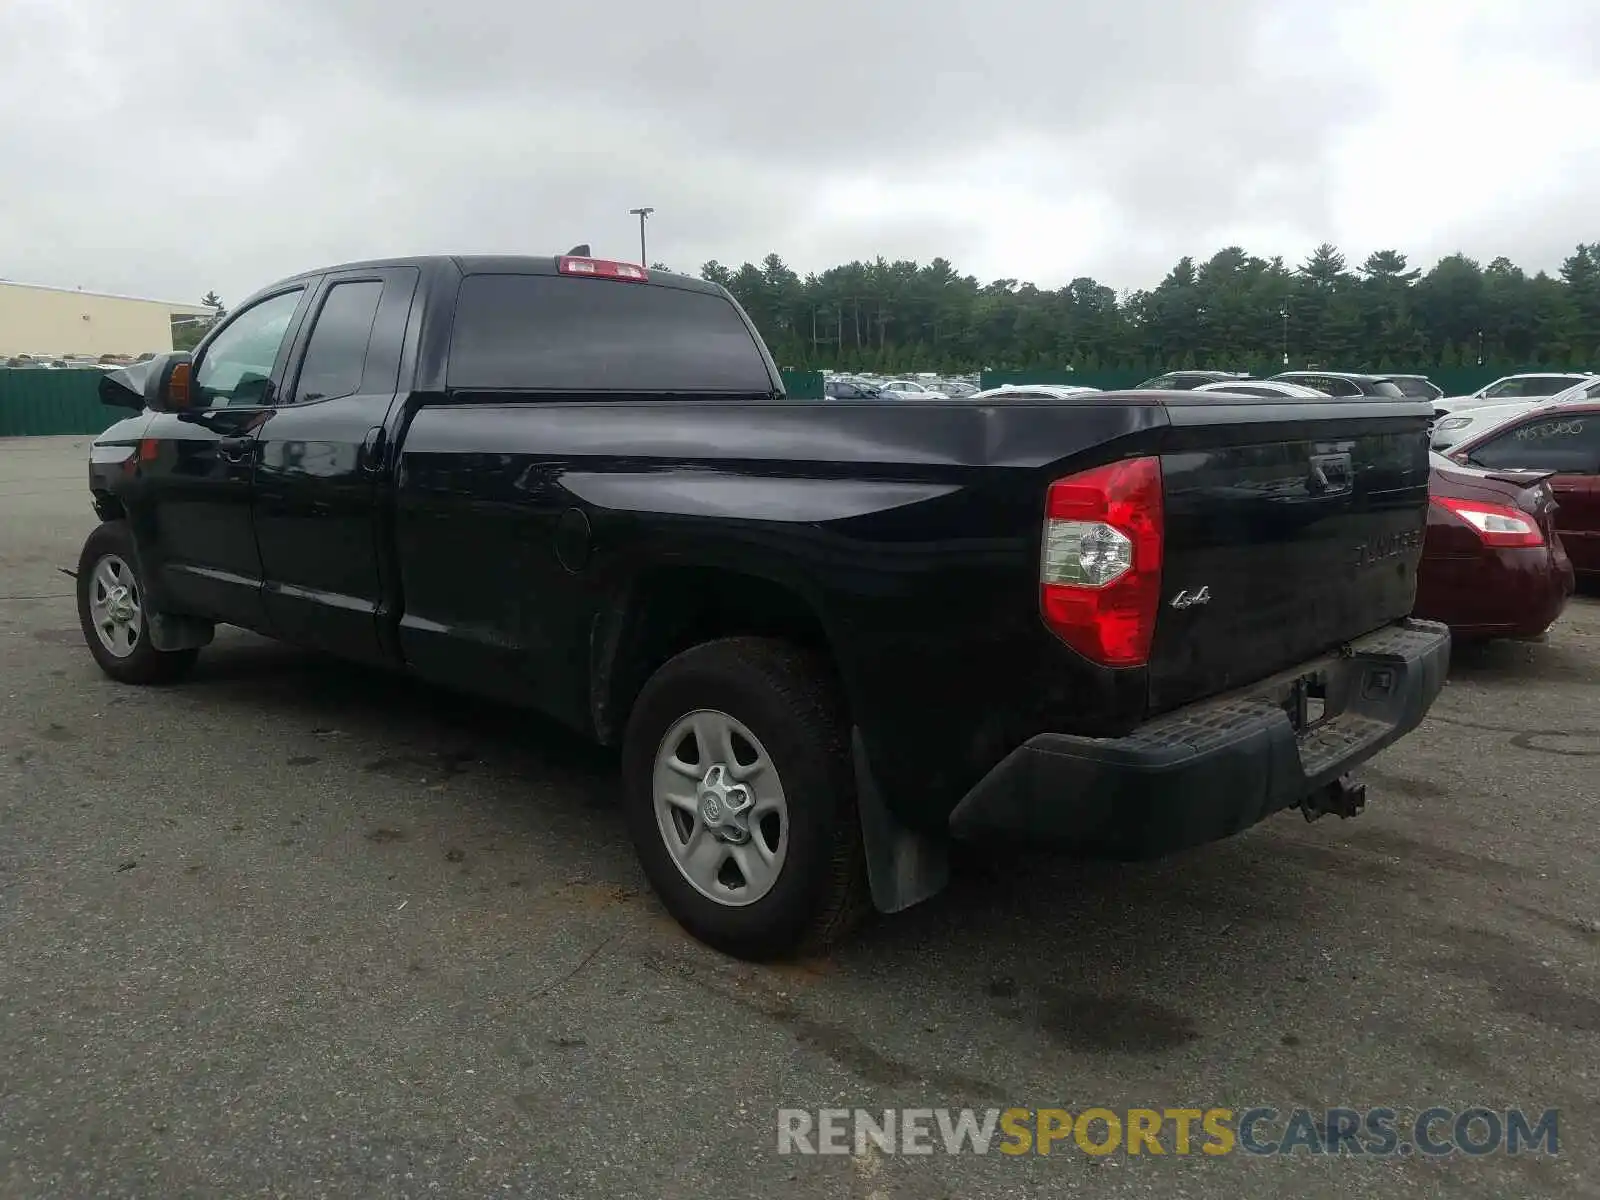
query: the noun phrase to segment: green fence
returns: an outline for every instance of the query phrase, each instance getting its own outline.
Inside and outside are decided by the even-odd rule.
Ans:
[[[104,373],[93,370],[0,369],[0,437],[69,434],[98,434],[127,414],[99,403],[97,387]],[[823,375],[814,371],[784,370],[781,375],[789,397],[796,399],[821,399],[823,395]]]
[[[788,399],[823,399],[824,378],[821,372],[784,369],[780,371]]]
[[[103,373],[95,370],[0,369],[0,437],[61,434],[98,434],[126,414],[100,404],[97,389]],[[1145,370],[1110,369],[1073,371],[1055,368],[1039,368],[1028,370],[984,371],[981,386],[989,388],[1010,384],[1074,384],[1112,390],[1132,387],[1151,375]],[[1507,373],[1562,369],[1529,366],[1513,368],[1465,368],[1415,372],[1427,375],[1449,395],[1465,395]],[[823,375],[814,371],[783,370],[782,378],[789,397],[796,399],[820,399],[823,395]]]
[[[1022,370],[986,371],[982,372],[982,385],[985,389],[1011,384],[1050,384],[1087,386],[1110,390],[1130,388],[1160,372],[1137,369],[1076,370],[1042,367]],[[1422,369],[1395,373],[1424,375],[1442,389],[1447,396],[1467,395],[1505,375],[1532,372],[1574,373],[1569,367],[1513,366]]]
[[[98,434],[127,414],[104,405],[99,401],[97,387],[104,374],[99,370],[53,369],[0,369],[0,437],[36,435]]]

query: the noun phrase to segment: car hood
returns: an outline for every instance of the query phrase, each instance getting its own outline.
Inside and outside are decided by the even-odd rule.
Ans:
[[[1451,413],[1463,410],[1495,404],[1497,400],[1468,396],[1441,397],[1431,402],[1437,412]]]
[[[1501,422],[1521,415],[1538,407],[1537,403],[1529,401],[1483,405],[1449,414],[1435,422],[1430,442],[1432,448],[1437,450],[1452,446]],[[1441,428],[1445,421],[1461,422],[1447,429]]]

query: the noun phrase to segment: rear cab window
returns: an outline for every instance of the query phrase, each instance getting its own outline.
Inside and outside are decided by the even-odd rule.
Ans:
[[[1408,395],[1394,382],[1390,380],[1379,380],[1370,382],[1368,394],[1381,397],[1403,399]]]
[[[452,390],[530,390],[542,392],[769,396],[777,389],[763,352],[735,305],[722,295],[661,285],[538,274],[475,274],[461,281],[453,327],[446,386]]]

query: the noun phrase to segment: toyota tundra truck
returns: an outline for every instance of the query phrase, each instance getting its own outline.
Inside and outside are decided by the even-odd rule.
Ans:
[[[834,941],[868,910],[897,911],[940,890],[954,839],[1017,838],[1122,858],[1155,856],[1231,836],[1282,810],[1353,816],[1365,797],[1351,770],[1420,723],[1444,682],[1450,641],[1443,626],[1410,619],[1428,502],[1428,406],[1409,399],[1286,399],[1146,390],[1043,398],[792,400],[749,317],[722,287],[696,279],[574,253],[558,257],[422,257],[339,266],[286,278],[238,306],[194,349],[106,376],[101,398],[132,411],[92,443],[89,486],[101,523],[85,542],[76,579],[87,648],[108,676],[136,685],[177,682],[221,623],[527,708],[620,751],[621,801],[642,868],[665,906],[696,937],[739,957],[777,957]]]

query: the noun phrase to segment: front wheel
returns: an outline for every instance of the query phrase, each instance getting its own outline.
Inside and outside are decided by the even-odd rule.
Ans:
[[[89,650],[104,673],[121,682],[144,684],[168,682],[181,676],[194,666],[199,650],[159,651],[150,640],[150,618],[134,540],[125,522],[117,521],[102,524],[88,537],[80,556],[77,578],[77,599],[80,622]]]
[[[735,637],[694,647],[669,661],[646,683],[629,717],[623,755],[626,818],[644,870],[668,910],[694,937],[740,958],[767,959],[824,947],[842,938],[866,909],[866,876],[843,713],[835,684],[816,657],[784,642]]]

